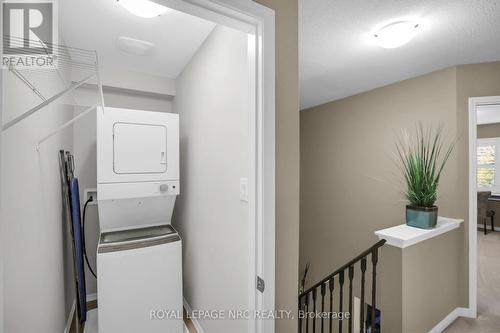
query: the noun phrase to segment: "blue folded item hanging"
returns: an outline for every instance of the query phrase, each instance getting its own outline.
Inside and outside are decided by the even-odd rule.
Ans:
[[[78,180],[73,177],[70,181],[70,187],[71,209],[73,228],[75,247],[76,264],[78,291],[77,297],[79,302],[80,316],[79,316],[82,322],[86,321],[87,308],[86,305],[86,292],[85,279],[84,262],[82,238],[82,232],[80,218],[81,220],[80,208],[79,191]]]

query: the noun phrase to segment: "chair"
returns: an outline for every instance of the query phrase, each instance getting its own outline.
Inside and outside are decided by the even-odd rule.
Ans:
[[[487,234],[487,226],[486,221],[489,217],[491,221],[491,231],[494,231],[494,221],[495,211],[488,208],[488,199],[491,195],[491,191],[482,191],[477,193],[477,202],[478,220],[478,224],[483,224],[484,234]]]

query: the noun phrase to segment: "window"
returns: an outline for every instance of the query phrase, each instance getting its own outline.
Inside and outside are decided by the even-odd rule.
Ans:
[[[500,193],[500,138],[489,138],[487,139],[478,139],[477,148],[477,186],[479,191],[491,191],[495,193]]]

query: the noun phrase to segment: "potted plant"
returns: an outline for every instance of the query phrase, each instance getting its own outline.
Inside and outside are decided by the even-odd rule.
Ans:
[[[425,131],[421,123],[416,129],[414,137],[410,137],[405,130],[402,138],[396,145],[401,168],[406,185],[405,196],[409,203],[406,207],[406,224],[417,228],[430,229],[436,226],[438,214],[438,207],[434,205],[438,196],[437,192],[442,171],[455,145],[456,140],[446,145],[442,132],[442,126],[436,129],[430,128]]]

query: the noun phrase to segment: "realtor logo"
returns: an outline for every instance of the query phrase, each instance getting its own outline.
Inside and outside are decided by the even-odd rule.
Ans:
[[[43,66],[53,62],[52,55],[54,51],[53,46],[55,42],[54,13],[54,4],[48,1],[32,2],[24,0],[9,0],[3,2],[3,15],[2,19],[3,29],[3,64],[7,65],[11,64],[27,66]]]

